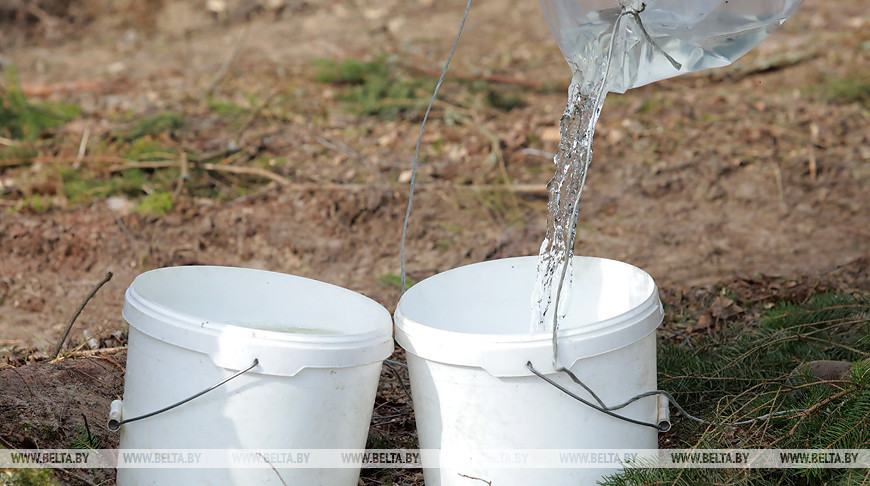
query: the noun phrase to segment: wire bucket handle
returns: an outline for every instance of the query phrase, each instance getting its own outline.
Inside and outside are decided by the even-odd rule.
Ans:
[[[135,417],[124,419],[122,417],[123,400],[114,400],[110,406],[109,419],[107,423],[107,428],[114,432],[119,430],[121,425],[148,418],[161,414],[201,396],[223,385],[249,371],[256,367],[259,363],[259,359],[254,359],[250,366],[215,384],[182,400],[158,410]]]

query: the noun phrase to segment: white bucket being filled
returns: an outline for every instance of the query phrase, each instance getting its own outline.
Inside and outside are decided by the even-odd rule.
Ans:
[[[280,450],[295,449],[361,449],[365,447],[382,361],[393,352],[391,316],[381,305],[359,294],[329,284],[290,275],[249,269],[205,266],[188,266],[152,270],[137,277],[127,291],[123,314],[130,327],[122,416],[116,422],[150,413],[187,398],[247,368],[257,359],[257,366],[217,388],[169,411],[121,425],[120,448],[141,450],[170,449]],[[120,486],[181,484],[188,485],[357,485],[359,468],[308,468],[286,463],[271,464],[266,456],[262,462],[252,456],[250,466],[226,463],[226,468],[145,468],[119,467],[117,481]]]
[[[570,450],[657,449],[657,429],[629,423],[584,405],[533,374],[526,364],[590,402],[595,400],[564,373],[557,373],[553,364],[552,334],[530,332],[531,298],[536,272],[537,257],[521,257],[474,264],[438,274],[411,287],[400,300],[395,315],[397,341],[407,352],[413,400],[421,449],[440,449],[441,464],[423,462],[426,486],[468,485],[588,485],[619,468],[586,468],[570,464],[542,469],[524,463],[520,450]],[[574,279],[567,314],[558,333],[559,364],[569,369],[609,406],[620,404],[640,393],[656,389],[656,344],[654,332],[664,315],[654,281],[647,273],[628,264],[599,258],[574,257]],[[659,400],[654,396],[640,399],[618,411],[620,415],[651,424],[659,423]]]

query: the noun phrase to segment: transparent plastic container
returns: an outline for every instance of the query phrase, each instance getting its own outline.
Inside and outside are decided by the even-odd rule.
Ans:
[[[759,43],[795,12],[802,0],[645,0],[539,0],[562,52],[574,72],[575,80],[584,85],[584,75],[603,53],[607,56],[613,48],[607,78],[607,90],[622,93],[629,89],[682,74],[728,65]]]

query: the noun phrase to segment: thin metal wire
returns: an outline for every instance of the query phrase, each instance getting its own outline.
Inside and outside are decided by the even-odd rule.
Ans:
[[[625,7],[623,7],[623,11],[621,15],[627,14],[633,16],[641,31],[648,43],[656,50],[665,57],[674,68],[681,71],[682,64],[677,61],[670,55],[657,43],[654,40],[645,28],[643,23],[639,14],[646,9],[646,4],[644,4],[640,10],[636,10]]]
[[[401,387],[409,400],[410,403],[414,403],[411,394],[407,388],[401,375],[397,369],[393,367],[391,363],[394,363],[400,365],[404,364],[393,361],[389,360],[384,360],[384,365],[393,372],[397,379]],[[408,366],[404,365],[406,369]]]
[[[402,367],[406,369],[408,368],[408,365],[404,363],[398,361],[387,359],[386,358],[385,362],[398,366]]]
[[[575,394],[566,388],[547,377],[535,369],[531,362],[527,362],[527,366],[532,373],[576,400],[590,407],[603,413],[621,420],[643,426],[651,427],[661,431],[665,429],[657,424],[655,424],[634,419],[617,414],[605,407],[599,406],[592,403]]]
[[[247,368],[238,372],[227,378],[191,396],[173,404],[153,412],[116,422],[112,421],[109,425],[110,430],[115,431],[119,429],[121,425],[152,417],[170,410],[201,396],[221,386],[243,374],[251,370],[259,364],[258,359],[254,359],[253,363]]]
[[[585,389],[599,404],[598,406],[576,395],[535,369],[531,362],[527,362],[528,369],[537,376],[566,394],[592,408],[624,421],[657,429],[661,431],[666,431],[671,427],[652,423],[640,421],[614,413],[613,410],[618,410],[642,398],[653,396],[662,395],[666,397],[671,405],[675,407],[679,413],[689,419],[698,423],[719,426],[740,426],[775,417],[788,414],[805,412],[807,409],[793,409],[765,414],[755,418],[737,422],[710,422],[689,414],[676,400],[670,393],[664,390],[657,390],[646,392],[636,395],[625,402],[615,406],[609,407],[586,385],[568,369],[561,367],[557,371],[566,373],[573,381]]]
[[[471,5],[471,0],[468,0],[459,28],[459,30],[450,53],[435,88],[430,102],[425,113],[421,126],[420,132],[417,139],[412,168],[409,193],[409,199],[403,223],[401,239],[401,289],[403,295],[406,290],[406,259],[405,254],[406,238],[410,215],[412,209],[419,155],[423,134],[428,117],[447,72],[459,42]]]

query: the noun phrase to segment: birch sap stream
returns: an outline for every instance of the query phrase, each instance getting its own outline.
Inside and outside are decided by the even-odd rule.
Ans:
[[[568,309],[560,303],[568,302],[572,271],[571,266],[580,198],[593,153],[592,146],[595,127],[608,91],[623,93],[628,89],[686,73],[728,65],[756,45],[786,20],[800,6],[800,0],[603,0],[540,0],[549,24],[573,73],[567,105],[560,121],[561,140],[555,158],[556,172],[548,187],[549,196],[547,233],[540,250],[535,288],[532,298],[531,333],[556,332]]]

